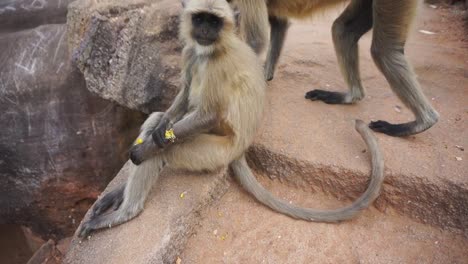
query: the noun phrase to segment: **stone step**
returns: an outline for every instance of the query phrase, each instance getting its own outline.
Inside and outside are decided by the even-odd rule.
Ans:
[[[65,258],[64,263],[100,264],[105,263],[170,263],[181,251],[190,235],[196,231],[197,224],[201,216],[201,210],[219,197],[226,191],[229,184],[226,178],[227,172],[223,170],[217,173],[207,174],[184,173],[171,171],[160,176],[159,181],[155,184],[142,213],[131,221],[108,230],[92,233],[89,239],[79,239],[75,234]],[[109,185],[104,192],[108,192],[121,183],[128,177],[128,170],[132,162],[128,162]],[[84,218],[88,219],[90,211]]]

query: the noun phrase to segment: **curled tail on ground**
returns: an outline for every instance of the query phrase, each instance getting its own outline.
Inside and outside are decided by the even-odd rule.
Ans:
[[[361,210],[366,208],[379,196],[380,190],[384,180],[384,163],[382,154],[376,139],[372,132],[364,122],[357,119],[355,127],[365,142],[370,152],[372,160],[372,170],[370,182],[365,192],[357,199],[351,205],[337,209],[329,210],[322,210],[299,207],[288,203],[276,197],[259,183],[253,174],[247,163],[244,155],[239,159],[232,162],[231,166],[234,172],[235,176],[246,190],[262,203],[274,210],[294,218],[310,221],[321,222],[336,222],[349,219],[355,216]]]

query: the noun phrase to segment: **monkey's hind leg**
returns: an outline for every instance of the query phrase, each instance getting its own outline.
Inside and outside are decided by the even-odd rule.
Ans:
[[[125,190],[120,187],[107,194],[98,201],[93,209],[93,213],[91,217],[87,222],[83,223],[79,232],[79,237],[86,237],[92,231],[121,224],[130,220],[139,214],[144,209],[144,204],[154,182],[158,177],[163,168],[164,162],[159,154],[138,166],[132,165],[129,178],[125,185]],[[109,213],[103,214],[104,211],[112,206],[117,207]]]
[[[354,103],[364,98],[365,94],[364,88],[362,87],[359,69],[358,46],[358,39],[372,28],[372,0],[353,0],[339,17],[334,21],[332,29],[334,46],[341,72],[350,91],[346,93],[327,91],[318,89],[307,92],[304,98],[314,100],[320,100],[328,104],[349,104]]]
[[[221,136],[210,134],[200,134],[190,139],[174,145],[167,149],[164,154],[165,156],[166,165],[171,168],[193,171],[213,171],[228,165],[231,161],[233,153],[232,146],[232,139],[228,136]]]
[[[281,53],[284,42],[289,25],[288,18],[282,18],[271,16],[270,15],[269,20],[271,29],[270,38],[270,44],[268,49],[266,62],[265,69],[265,80],[269,81],[273,79],[276,66],[279,57]]]
[[[384,133],[391,136],[405,136],[419,133],[429,128],[437,122],[439,115],[431,105],[421,90],[412,68],[407,61],[404,54],[404,48],[408,33],[410,24],[416,11],[418,0],[401,0],[397,1],[379,0],[374,0],[374,31],[371,49],[372,56],[377,66],[384,75],[392,89],[407,107],[411,109],[417,120],[411,122],[399,124],[392,124],[385,121],[381,121],[371,122],[369,127],[375,131]]]

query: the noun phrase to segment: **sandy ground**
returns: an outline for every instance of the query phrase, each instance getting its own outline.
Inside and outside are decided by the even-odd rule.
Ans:
[[[418,223],[391,211],[382,214],[374,208],[366,211],[354,220],[338,224],[311,223],[293,220],[261,206],[252,198],[235,184],[216,205],[207,210],[205,218],[196,234],[190,238],[185,251],[180,257],[183,263],[468,263],[467,239],[462,236],[443,231],[439,229]],[[344,205],[325,196],[296,189],[285,190],[284,186],[266,180],[262,183],[281,198],[306,206],[328,208]]]

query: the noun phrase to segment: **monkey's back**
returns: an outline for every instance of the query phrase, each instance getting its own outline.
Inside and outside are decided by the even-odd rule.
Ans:
[[[280,17],[298,18],[299,19],[308,17],[316,11],[331,7],[337,4],[346,1],[344,0],[268,0],[268,9],[269,15]]]

